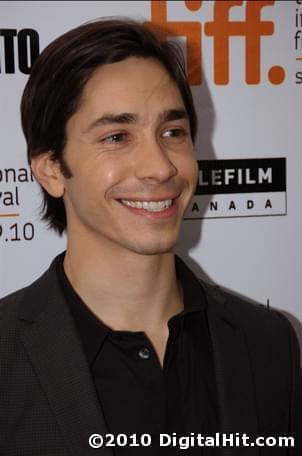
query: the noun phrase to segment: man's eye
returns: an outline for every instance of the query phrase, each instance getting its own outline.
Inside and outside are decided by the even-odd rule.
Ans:
[[[166,130],[162,133],[162,137],[165,138],[177,138],[186,136],[187,134],[186,130],[185,130],[181,128],[172,128],[167,130]]]
[[[111,143],[117,143],[122,142],[127,140],[127,134],[125,133],[115,133],[103,138],[102,142]]]

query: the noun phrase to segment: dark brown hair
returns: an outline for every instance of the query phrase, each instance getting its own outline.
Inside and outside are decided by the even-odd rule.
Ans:
[[[57,160],[60,164],[63,173],[67,178],[71,176],[70,170],[64,160],[64,147],[66,142],[65,127],[69,119],[77,110],[79,106],[84,87],[96,68],[102,65],[121,61],[129,57],[155,58],[164,66],[177,85],[180,92],[189,117],[192,138],[194,141],[197,125],[196,114],[189,84],[185,74],[183,54],[175,44],[160,38],[159,30],[155,32],[148,27],[135,21],[127,19],[103,19],[82,25],[65,33],[47,46],[33,65],[32,71],[24,90],[21,103],[21,111],[22,127],[27,143],[28,161],[45,152],[50,152],[53,160]],[[43,206],[43,219],[47,221],[49,227],[53,228],[61,235],[66,228],[66,216],[63,198],[55,198],[50,195],[42,188],[44,201]]]

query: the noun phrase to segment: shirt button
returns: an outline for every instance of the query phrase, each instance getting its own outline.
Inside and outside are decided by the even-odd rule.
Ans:
[[[141,348],[138,353],[138,356],[139,354],[140,358],[145,359],[149,359],[150,357],[150,350],[147,348]]]

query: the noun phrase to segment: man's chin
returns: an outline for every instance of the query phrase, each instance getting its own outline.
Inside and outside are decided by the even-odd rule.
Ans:
[[[163,249],[157,249],[141,251],[137,252],[138,254],[143,255],[150,256],[161,255],[171,253],[173,252],[173,247],[168,249],[161,248]]]
[[[142,243],[141,246],[138,242],[137,244],[132,246],[131,250],[135,253],[141,255],[159,255],[163,254],[172,253],[176,244],[176,240],[175,242],[171,242],[149,243]]]

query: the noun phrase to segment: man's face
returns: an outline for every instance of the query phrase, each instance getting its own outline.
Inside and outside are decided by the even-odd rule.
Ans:
[[[129,58],[120,62],[103,66],[95,71],[85,87],[80,108],[69,120],[66,127],[67,141],[64,153],[66,162],[74,176],[64,180],[64,199],[67,216],[67,229],[70,236],[78,235],[80,243],[91,237],[99,246],[106,244],[113,248],[124,249],[140,254],[157,254],[171,251],[176,242],[184,212],[194,191],[197,177],[197,167],[193,152],[189,123],[182,98],[176,85],[158,61],[151,59]]]

